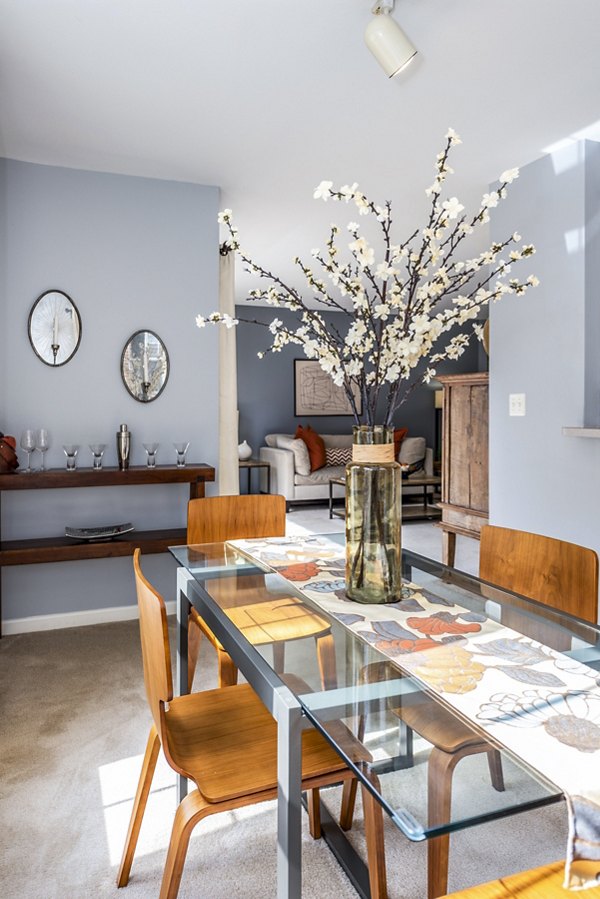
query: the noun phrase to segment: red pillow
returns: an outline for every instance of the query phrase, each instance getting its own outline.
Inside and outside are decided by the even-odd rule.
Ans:
[[[326,465],[326,454],[324,440],[308,424],[305,429],[300,425],[296,429],[295,439],[302,439],[305,443],[309,453],[311,472],[320,469]]]
[[[394,430],[394,457],[397,462],[402,442],[408,433],[408,428],[398,428]]]

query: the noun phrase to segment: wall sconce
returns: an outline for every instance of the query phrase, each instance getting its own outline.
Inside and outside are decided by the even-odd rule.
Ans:
[[[390,78],[399,73],[417,55],[417,50],[397,23],[390,14],[394,8],[395,0],[377,0],[372,9],[374,15],[367,27],[365,33],[365,43]]]

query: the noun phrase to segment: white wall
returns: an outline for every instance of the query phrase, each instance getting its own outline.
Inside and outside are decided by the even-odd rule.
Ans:
[[[217,341],[202,340],[194,316],[218,306],[218,188],[37,165],[0,159],[0,430],[17,437],[25,427],[48,427],[52,443],[46,459],[48,467],[64,467],[63,443],[80,443],[79,465],[91,467],[90,442],[106,442],[105,465],[116,465],[115,431],[126,421],[133,435],[131,464],[144,464],[143,441],[159,440],[158,462],[174,461],[173,440],[190,440],[189,460],[217,465]],[[2,531],[4,539],[61,534],[66,524],[77,526],[132,521],[139,528],[184,526],[188,486],[168,486],[13,492],[2,495]],[[4,620],[126,605],[135,603],[130,559],[9,567],[2,574]],[[27,337],[27,319],[32,304],[41,293],[52,288],[64,290],[76,303],[82,319],[82,342],[71,362],[55,370],[43,364],[33,353]],[[125,342],[134,331],[148,328],[163,339],[170,356],[170,378],[161,396],[149,405],[136,402],[127,392],[120,377],[120,356]],[[147,557],[146,570],[162,591],[174,593],[174,563],[165,554]]]
[[[599,347],[597,325],[600,291],[598,239],[600,160],[597,143],[583,142],[524,166],[506,201],[498,207],[492,220],[492,239],[497,239],[516,230],[538,249],[532,260],[519,265],[519,273],[530,271],[540,277],[541,285],[523,297],[507,297],[491,308],[490,395],[490,523],[536,532],[586,545],[600,553],[600,528],[597,521],[600,504],[600,440],[562,436],[562,426],[581,426],[600,414]],[[526,393],[526,417],[508,417],[509,393]]]

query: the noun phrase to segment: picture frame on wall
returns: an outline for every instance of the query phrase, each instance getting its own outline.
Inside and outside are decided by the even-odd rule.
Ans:
[[[295,417],[320,416],[348,416],[353,415],[352,407],[344,389],[335,385],[330,375],[323,370],[318,361],[303,359],[294,359],[294,398],[295,406],[294,413]],[[362,414],[362,400],[359,390],[355,387],[354,392],[358,415]]]

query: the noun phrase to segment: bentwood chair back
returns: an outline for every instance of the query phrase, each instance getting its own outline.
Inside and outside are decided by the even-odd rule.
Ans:
[[[328,623],[317,614],[308,612],[288,594],[274,596],[271,603],[261,602],[260,607],[252,605],[251,590],[248,604],[232,612],[232,617],[239,628],[254,645],[272,644],[276,671],[283,671],[285,642],[306,637],[315,637],[322,684],[333,685],[335,681],[335,659],[333,639]],[[224,496],[193,499],[188,504],[187,543],[192,544],[219,542],[235,539],[285,536],[285,497],[278,495],[258,495]],[[197,611],[193,607],[190,611],[188,646],[188,688],[191,689],[199,651],[201,635],[205,635],[217,652],[218,682],[221,687],[237,683],[237,670],[231,659]],[[212,588],[223,595],[229,588],[227,578]],[[246,578],[247,584],[251,587],[251,578]],[[258,618],[261,623],[260,627],[255,623]]]
[[[501,527],[486,525],[481,530],[479,577],[484,580],[595,624],[598,616],[598,589],[599,569],[598,556],[594,550],[565,541],[537,534]],[[505,615],[502,622],[510,626],[510,615]]]
[[[482,580],[595,623],[597,619],[598,597],[598,557],[593,550],[552,538],[522,531],[487,525],[481,529],[479,576]],[[445,820],[450,812],[452,775],[455,766],[465,755],[487,752],[493,786],[500,791],[504,789],[500,755],[484,740],[435,703],[431,700],[396,712],[404,722],[432,744],[428,767],[429,813],[430,823]],[[514,607],[502,609],[502,623],[559,650],[570,649],[570,637],[552,625],[519,611],[519,599],[514,598]],[[428,841],[428,899],[446,894],[449,853],[449,834]],[[494,588],[482,584],[482,594],[494,600]],[[561,644],[561,639],[569,641],[569,645]]]
[[[116,884],[122,888],[128,881],[159,750],[162,745],[167,762],[176,772],[194,782],[196,786],[183,800],[176,810],[159,899],[176,899],[191,834],[196,824],[209,815],[277,798],[277,724],[248,683],[173,697],[165,602],[145,578],[140,567],[140,549],[135,549],[134,568],[140,619],[140,629],[146,693],[154,722],[150,732]],[[310,791],[309,818],[311,835],[316,839],[321,836],[318,792],[320,787],[343,782],[341,824],[347,828],[351,825],[350,797],[357,785],[353,773],[320,733],[310,727],[302,733],[302,789]],[[377,899],[387,899],[386,887],[382,808],[365,787],[363,797],[371,895]],[[367,765],[371,760],[367,751],[347,731],[345,750],[358,764]],[[301,684],[302,692],[309,689],[306,684]]]

